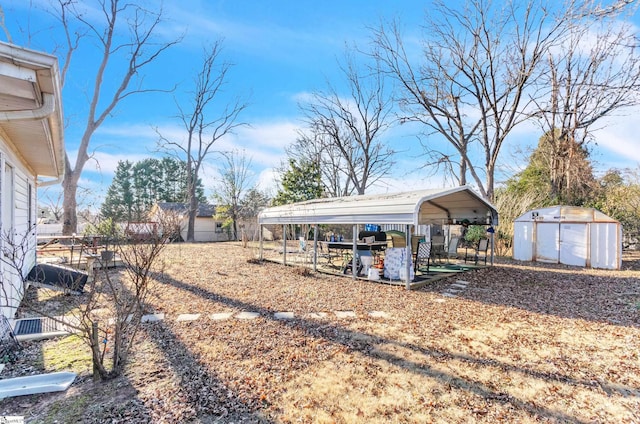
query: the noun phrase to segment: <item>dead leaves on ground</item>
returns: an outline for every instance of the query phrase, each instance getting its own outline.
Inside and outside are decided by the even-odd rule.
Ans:
[[[164,270],[149,308],[166,314],[165,321],[145,326],[131,364],[122,382],[138,394],[128,405],[132,412],[131,422],[221,421],[226,422],[451,422],[640,421],[640,364],[638,356],[640,349],[640,273],[637,269],[613,272],[575,269],[562,266],[524,265],[507,261],[496,267],[439,281],[418,291],[301,271],[296,268],[254,261],[256,251],[226,244],[169,245],[164,253]],[[211,320],[210,313],[257,311],[261,316],[253,320]],[[458,297],[439,303],[442,291],[458,278],[470,283]],[[176,322],[177,315],[201,313],[197,321]],[[105,407],[115,422],[124,422],[117,407]],[[274,312],[295,312],[292,320],[274,320]],[[337,318],[333,311],[355,311],[356,318]],[[389,318],[373,318],[370,311],[385,311]],[[326,318],[307,318],[311,312],[326,312]]]

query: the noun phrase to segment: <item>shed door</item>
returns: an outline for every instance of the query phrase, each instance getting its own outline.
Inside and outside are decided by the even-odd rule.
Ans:
[[[590,229],[590,242],[591,264],[592,268],[619,269],[621,265],[621,241],[619,225],[616,223],[593,223]]]
[[[536,261],[558,263],[559,259],[559,239],[560,227],[558,223],[544,223],[540,222],[536,224]]]
[[[531,261],[533,257],[533,229],[534,227],[532,222],[514,222],[513,256],[515,260]]]
[[[560,226],[560,262],[564,264],[585,267],[586,265],[587,251],[588,231],[587,224],[579,223],[572,223],[568,224],[562,223]]]

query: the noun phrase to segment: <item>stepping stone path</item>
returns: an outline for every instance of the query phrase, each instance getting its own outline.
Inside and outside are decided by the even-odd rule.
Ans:
[[[260,313],[256,312],[245,311],[237,313],[230,312],[218,313],[213,313],[208,316],[209,319],[217,321],[227,320],[233,318],[244,320],[251,320],[260,317]],[[164,313],[158,313],[156,314],[150,314],[142,316],[141,323],[151,323],[161,321],[165,319]],[[201,318],[201,314],[181,314],[176,317],[176,322],[190,322],[195,321]],[[290,320],[295,318],[295,312],[277,312],[273,314],[273,318],[279,320]],[[357,314],[353,311],[333,311],[336,318],[344,319],[347,318],[357,318]],[[308,319],[325,319],[329,317],[328,312],[313,312],[303,315]],[[371,311],[367,314],[373,318],[380,318],[387,319],[391,317],[385,311]]]
[[[156,314],[151,314],[145,315],[141,317],[141,321],[142,323],[149,322],[156,322],[164,320],[164,313],[160,313]]]
[[[457,281],[449,285],[441,294],[445,297],[453,298],[455,297],[465,289],[466,289],[469,283],[465,281],[461,280],[457,280]]]
[[[233,313],[229,312],[227,313],[215,313],[210,315],[209,318],[212,320],[225,320],[231,318],[233,315]]]
[[[322,319],[327,318],[328,314],[324,312],[318,312],[316,313],[310,313],[306,314],[306,318],[315,319]]]
[[[201,314],[182,314],[178,316],[176,320],[178,322],[187,322],[194,321],[198,319],[199,319]]]
[[[355,318],[356,316],[355,312],[353,311],[334,311],[335,314],[337,318]]]
[[[294,317],[294,313],[292,312],[278,312],[274,314],[274,318],[277,319],[293,319]]]
[[[249,320],[258,318],[260,315],[259,313],[255,312],[241,312],[234,316],[238,319],[244,319]]]

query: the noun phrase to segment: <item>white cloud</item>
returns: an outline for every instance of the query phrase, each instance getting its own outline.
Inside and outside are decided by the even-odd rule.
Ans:
[[[250,52],[254,55],[264,57],[270,60],[283,60],[287,62],[301,64],[300,57],[301,52],[309,53],[310,49],[316,51],[331,51],[337,46],[343,44],[344,38],[340,32],[327,28],[323,29],[320,25],[306,27],[299,29],[291,25],[284,26],[269,20],[245,20],[241,17],[231,19],[221,14],[212,15],[211,10],[198,10],[198,8],[180,6],[170,10],[170,14],[174,23],[172,30],[176,33],[187,33],[185,40],[194,45],[202,45],[203,40],[214,40],[218,38],[224,38],[226,46],[232,47],[234,51]]]
[[[614,166],[625,166],[632,167],[640,165],[640,143],[637,125],[637,121],[634,117],[640,113],[640,107],[630,111],[629,116],[610,119],[605,127],[599,130],[595,133],[597,146],[596,150],[604,149],[605,160],[619,164]],[[616,157],[611,156],[616,155]]]
[[[277,182],[279,177],[278,173],[275,168],[266,168],[258,175],[257,180],[257,188],[271,196],[275,196],[278,189],[278,184]]]
[[[154,156],[153,154],[144,152],[136,153],[111,153],[104,151],[95,151],[92,156],[83,169],[83,172],[101,175],[106,180],[106,184],[108,185],[117,167],[118,161],[124,161],[137,162]],[[69,152],[70,158],[75,158],[77,151]],[[97,178],[90,178],[95,181]]]

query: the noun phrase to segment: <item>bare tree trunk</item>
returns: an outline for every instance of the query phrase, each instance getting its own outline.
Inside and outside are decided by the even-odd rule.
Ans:
[[[62,229],[63,235],[71,235],[77,232],[77,194],[79,174],[82,168],[75,167],[80,170],[80,171],[72,170],[69,163],[68,158],[65,158],[66,164],[65,174],[62,182],[63,194],[62,214],[63,220],[63,225]]]
[[[94,34],[96,45],[100,46],[99,54],[100,60],[95,62],[95,77],[88,96],[86,123],[73,170],[67,156],[65,166],[66,172],[63,182],[64,195],[63,206],[63,234],[69,235],[77,231],[77,203],[78,181],[85,165],[89,158],[88,151],[89,144],[94,133],[122,100],[135,94],[161,90],[147,89],[142,86],[143,68],[153,62],[163,51],[180,41],[158,42],[154,38],[155,32],[162,21],[162,8],[155,11],[133,4],[123,5],[121,0],[106,0],[99,2],[104,22],[88,21],[85,12],[80,8],[78,2],[58,0],[59,10],[51,12],[62,24],[66,39],[66,52],[62,75],[63,86],[74,52],[79,48],[80,40],[89,34]],[[122,72],[114,72],[111,65],[119,59],[125,64],[120,66]],[[121,52],[126,52],[123,56],[116,58]],[[94,63],[80,65],[92,67]],[[119,64],[112,67],[117,69]]]
[[[186,242],[195,242],[195,220],[197,215],[198,207],[198,199],[195,192],[195,184],[191,183],[192,188],[190,188],[189,211],[188,217],[187,238]]]

